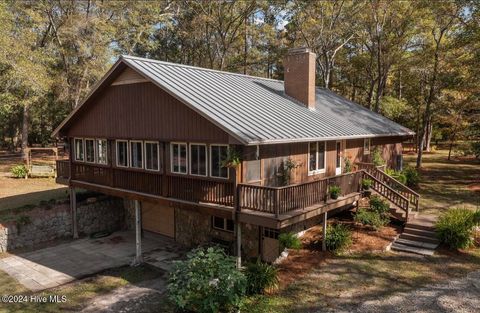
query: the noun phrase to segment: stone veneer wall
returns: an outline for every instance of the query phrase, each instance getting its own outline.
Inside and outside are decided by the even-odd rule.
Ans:
[[[233,243],[235,242],[235,237],[234,233],[219,230],[212,228],[212,216],[184,209],[175,209],[175,239],[178,243],[191,248],[205,244],[217,239]],[[242,224],[242,251],[244,257],[251,258],[257,257],[259,253],[259,228],[260,227],[248,224]]]
[[[38,244],[61,238],[67,238],[72,236],[72,218],[69,203],[68,201],[45,206],[35,207],[27,211],[22,211],[18,213],[12,213],[7,216],[0,217],[0,252],[10,251],[14,249],[32,247]],[[118,230],[125,227],[125,210],[121,199],[103,196],[95,198],[90,198],[77,204],[77,211],[78,231],[80,235],[88,235],[94,232],[105,230],[112,231]]]

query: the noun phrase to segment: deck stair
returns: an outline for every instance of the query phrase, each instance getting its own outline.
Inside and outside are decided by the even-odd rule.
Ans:
[[[420,215],[405,224],[404,232],[395,241],[391,246],[391,250],[414,253],[424,255],[433,255],[436,248],[439,246],[440,242],[436,236],[434,226],[436,220],[436,216],[424,215]]]

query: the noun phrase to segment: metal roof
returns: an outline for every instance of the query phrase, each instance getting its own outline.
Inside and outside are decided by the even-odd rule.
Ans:
[[[411,130],[340,96],[331,91],[321,88],[316,88],[316,107],[313,111],[285,94],[283,81],[219,71],[148,59],[129,56],[123,56],[119,59],[159,86],[241,142],[248,145],[305,141],[376,137],[381,136],[405,136],[414,134]]]

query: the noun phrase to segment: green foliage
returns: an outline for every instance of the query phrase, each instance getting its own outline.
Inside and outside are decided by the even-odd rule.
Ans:
[[[420,175],[417,169],[413,167],[407,166],[403,171],[404,176],[405,174],[406,181],[406,185],[409,187],[417,187],[420,181]]]
[[[291,176],[292,171],[299,166],[295,161],[290,158],[289,158],[282,162],[282,165],[280,169],[280,181],[283,186],[286,186],[290,184]]]
[[[395,97],[390,96],[386,96],[382,98],[380,106],[382,114],[392,120],[397,121],[401,121],[405,112],[408,111],[408,102],[407,102],[403,99],[399,99]]]
[[[327,233],[325,238],[326,242],[326,246],[329,251],[340,252],[346,249],[352,242],[352,234],[350,229],[346,225],[342,224],[336,224],[334,225],[328,225],[327,229]]]
[[[302,246],[302,244],[300,238],[295,234],[291,232],[286,232],[288,233],[281,233],[278,238],[280,245],[282,250],[286,248],[289,249],[294,249],[299,250]]]
[[[259,259],[254,263],[247,263],[244,272],[246,278],[247,284],[247,294],[251,295],[256,294],[262,294],[266,291],[276,289],[278,285],[278,270],[272,265],[263,262]]]
[[[479,225],[480,219],[479,220],[480,210],[476,212],[466,209],[456,208],[455,209],[451,209],[441,215],[436,223],[435,228],[438,238],[444,243],[452,249],[464,249],[468,248],[473,244],[474,226]]]
[[[223,167],[234,168],[241,164],[241,158],[240,154],[237,150],[237,149],[229,147],[227,151],[227,155],[225,160],[223,161],[222,162],[221,166]]]
[[[352,172],[353,167],[352,164],[351,160],[348,157],[344,157],[344,173],[348,173]]]
[[[377,147],[375,147],[372,152],[372,163],[376,166],[380,166],[385,164],[385,161],[382,156],[380,149]]]
[[[330,187],[329,185],[329,190],[330,198],[333,199],[337,199],[341,193],[341,188],[339,186],[335,185],[331,185]]]
[[[246,279],[244,274],[236,269],[234,258],[226,255],[222,248],[216,247],[194,249],[188,253],[186,261],[175,261],[174,267],[169,276],[167,288],[169,299],[175,304],[178,309],[204,313],[219,312],[227,312],[239,306],[240,302],[246,291]]]
[[[14,177],[19,178],[23,178],[27,176],[28,172],[27,168],[22,164],[18,165],[17,165],[11,168],[11,172]]]
[[[367,179],[362,179],[361,183],[362,187],[362,190],[369,190],[373,185],[373,180],[366,178]]]
[[[475,141],[477,142],[472,142],[470,143],[471,147],[472,155],[474,155],[477,159],[480,158],[480,141]]]
[[[385,214],[389,212],[390,208],[388,201],[387,201],[376,195],[370,198],[370,209],[380,214]]]
[[[405,174],[404,171],[398,171],[391,169],[387,169],[386,168],[385,173],[395,179],[401,183],[405,185],[407,183],[407,179]]]
[[[377,211],[369,210],[365,209],[361,209],[357,211],[354,218],[355,222],[361,223],[361,224],[370,226],[374,229],[377,230],[386,225],[390,222],[390,220],[388,216],[384,214],[381,214]]]

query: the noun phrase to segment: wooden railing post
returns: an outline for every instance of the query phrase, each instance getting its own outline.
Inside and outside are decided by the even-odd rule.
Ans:
[[[279,189],[277,189],[273,192],[275,192],[274,209],[276,219],[277,218],[279,217],[279,210],[280,198]]]

